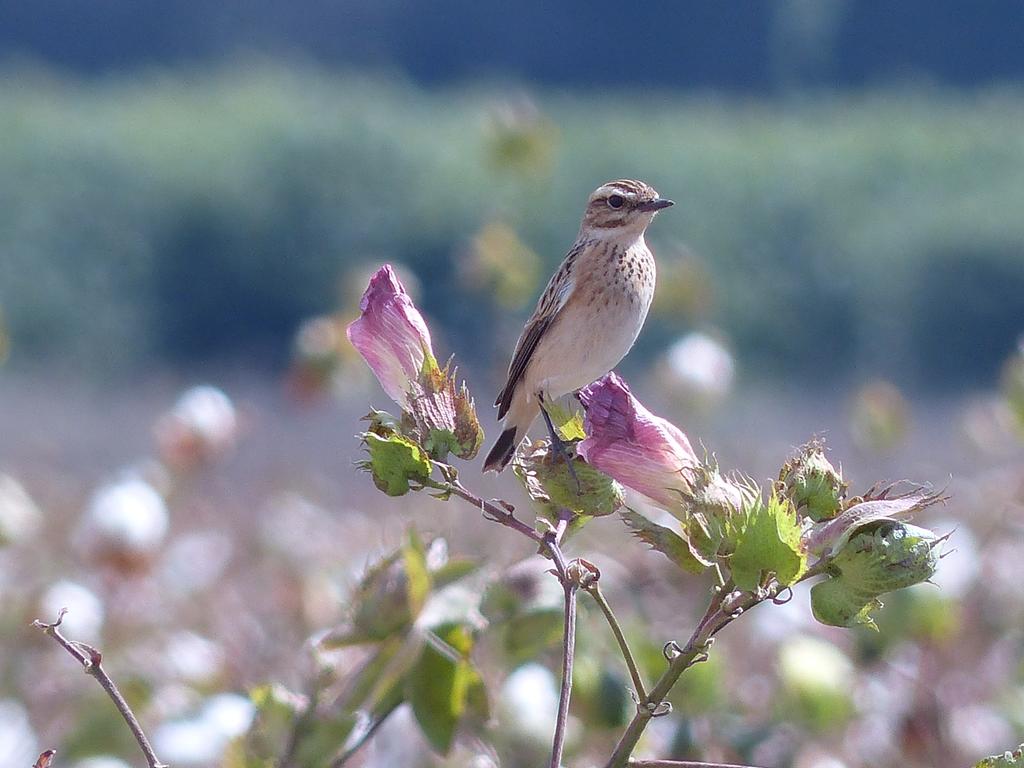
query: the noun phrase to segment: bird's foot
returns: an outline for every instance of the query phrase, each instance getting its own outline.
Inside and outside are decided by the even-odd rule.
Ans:
[[[579,479],[575,470],[573,458],[569,454],[566,444],[560,437],[549,415],[543,399],[541,401],[541,411],[549,431],[551,447],[555,454],[560,457],[565,461],[568,471],[576,486],[577,491],[577,495],[582,495],[582,489]]]

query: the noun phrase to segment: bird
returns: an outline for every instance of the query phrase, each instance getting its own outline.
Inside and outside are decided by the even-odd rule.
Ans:
[[[675,204],[660,196],[652,186],[639,180],[621,179],[602,184],[589,197],[576,240],[543,291],[515,346],[504,385],[495,400],[503,430],[484,461],[484,471],[500,472],[509,464],[519,443],[540,412],[544,415],[554,449],[565,454],[544,404],[589,385],[612,370],[628,354],[644,324],[654,294],[656,278],[656,262],[645,240],[645,231],[658,212]]]

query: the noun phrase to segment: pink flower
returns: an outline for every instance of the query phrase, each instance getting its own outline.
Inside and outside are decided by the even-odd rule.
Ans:
[[[384,265],[372,277],[360,303],[361,316],[347,327],[347,337],[366,361],[387,394],[406,410],[409,406],[409,395],[413,392],[426,359],[433,359],[430,334],[425,322],[390,265]]]
[[[683,495],[692,491],[689,471],[700,467],[700,462],[684,433],[668,421],[651,413],[632,394],[626,383],[614,371],[579,392],[579,397],[586,411],[584,426],[587,436],[577,447],[578,452],[588,463],[627,486],[639,492],[669,511],[678,510],[683,503]]]

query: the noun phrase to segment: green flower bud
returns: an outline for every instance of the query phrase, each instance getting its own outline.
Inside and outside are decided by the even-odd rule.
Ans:
[[[426,547],[414,531],[410,531],[401,548],[392,552],[369,568],[349,599],[350,612],[346,622],[326,635],[321,641],[321,647],[328,648],[380,641],[408,629],[420,613],[430,592],[432,582],[426,559]]]
[[[576,517],[585,518],[609,515],[618,510],[623,504],[623,490],[617,482],[576,456],[570,456],[580,486],[573,478],[564,459],[551,450],[547,440],[540,440],[518,454],[513,465],[513,470],[544,515],[554,521],[560,508],[572,511]]]
[[[886,593],[926,581],[936,572],[939,556],[937,549],[940,539],[931,531],[900,522],[885,521],[879,524],[866,527],[852,537],[835,556],[830,566],[831,579],[814,586],[811,591],[812,607],[815,617],[824,624],[847,627],[862,623],[874,627],[870,613],[882,605],[877,598]]]
[[[458,385],[455,373],[448,365],[442,370],[431,356],[425,360],[423,369],[410,397],[408,411],[412,423],[406,433],[418,435],[420,443],[433,459],[445,462],[450,452],[461,459],[471,459],[476,455],[482,443],[484,435],[476,414],[473,400],[464,382]]]
[[[803,447],[798,455],[784,466],[779,476],[786,493],[793,501],[798,510],[805,512],[815,522],[832,518],[839,512],[846,494],[847,484],[843,480],[841,471],[834,468],[825,455],[823,443],[815,440]]]
[[[422,485],[429,479],[432,467],[429,458],[421,447],[410,439],[396,433],[384,437],[374,432],[366,432],[360,436],[369,454],[369,459],[358,463],[358,467],[372,474],[375,485],[389,496],[400,496],[409,492],[412,483]]]

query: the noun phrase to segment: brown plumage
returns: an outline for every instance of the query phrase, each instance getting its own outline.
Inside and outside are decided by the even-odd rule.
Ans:
[[[484,469],[500,472],[511,461],[515,448],[539,413],[541,399],[552,400],[584,387],[612,369],[630,349],[643,324],[653,296],[656,273],[654,259],[643,237],[646,229],[658,211],[673,204],[642,181],[620,180],[601,185],[589,198],[577,239],[543,292],[516,345],[506,381],[495,402],[505,428],[485,460]]]

